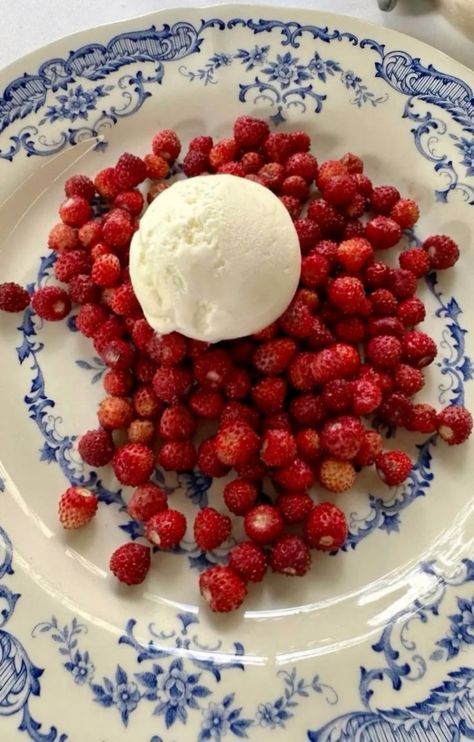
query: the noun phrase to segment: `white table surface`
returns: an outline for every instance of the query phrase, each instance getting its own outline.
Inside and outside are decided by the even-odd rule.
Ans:
[[[1,7],[2,16],[0,28],[0,68],[35,49],[64,36],[96,25],[125,19],[160,9],[180,5],[180,0],[2,0]],[[429,43],[470,67],[473,63],[474,42],[452,26],[436,9],[436,0],[400,0],[396,9],[389,14],[380,11],[375,0],[273,0],[269,3],[273,9],[279,6],[303,7],[329,11],[357,17],[407,33]],[[186,5],[198,7],[209,4],[223,4],[218,0],[187,0]],[[247,0],[242,0],[236,4],[255,5]]]

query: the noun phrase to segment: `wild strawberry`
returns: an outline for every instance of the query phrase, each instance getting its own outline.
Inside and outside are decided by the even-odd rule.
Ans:
[[[147,445],[151,444],[155,435],[155,425],[151,420],[135,419],[129,424],[127,431],[127,439],[129,443],[141,443]]]
[[[154,180],[162,180],[169,174],[170,168],[168,161],[160,155],[151,153],[146,155],[143,159],[146,169],[147,177]]]
[[[437,354],[437,346],[433,339],[423,332],[415,330],[409,330],[404,335],[401,342],[402,346],[402,357],[403,361],[419,369],[431,364]]]
[[[91,521],[97,510],[98,504],[96,496],[90,490],[83,487],[70,487],[61,495],[58,508],[59,520],[64,529],[76,529],[82,527]]]
[[[365,379],[359,379],[353,382],[352,391],[353,391],[352,408],[354,414],[362,416],[368,415],[375,411],[380,405],[382,401],[382,390],[375,382]]]
[[[224,399],[220,392],[206,389],[199,389],[192,393],[189,398],[189,406],[194,413],[198,416],[205,419],[214,420],[219,419],[222,413],[224,406]]]
[[[246,151],[259,149],[269,134],[269,126],[265,121],[249,116],[240,116],[234,121],[233,130],[234,139],[239,148]]]
[[[408,396],[411,397],[423,388],[425,381],[422,371],[406,364],[401,364],[396,370],[394,375],[395,387],[398,391],[402,392]]]
[[[344,239],[349,239],[365,235],[364,234],[364,225],[358,219],[363,215],[367,208],[367,198],[357,191],[351,201],[342,207],[343,214],[347,217],[347,220],[343,234]]]
[[[143,582],[150,568],[150,549],[138,543],[126,543],[114,551],[110,559],[109,566],[111,571],[119,581],[129,585],[136,585]]]
[[[317,243],[320,238],[320,230],[318,224],[309,218],[301,218],[294,221],[294,226],[299,238],[300,247],[303,254],[305,254]]]
[[[209,349],[211,344],[206,342],[192,339],[188,339],[188,353],[189,357],[194,359],[198,357],[204,353]]]
[[[466,408],[460,405],[452,405],[443,409],[437,416],[437,430],[440,437],[450,445],[455,445],[460,444],[469,438],[473,425],[472,416]]]
[[[262,374],[271,375],[276,375],[285,371],[296,351],[296,345],[294,341],[289,338],[277,338],[266,342],[259,346],[255,352],[253,358],[254,365]]]
[[[283,521],[278,509],[271,505],[258,505],[249,511],[244,518],[244,528],[247,535],[250,540],[257,544],[262,545],[268,544],[277,539],[283,530]]]
[[[279,330],[279,326],[278,321],[274,321],[269,325],[265,327],[261,330],[253,334],[252,337],[255,340],[262,342],[273,339],[277,335]]]
[[[186,369],[176,366],[171,367],[166,367],[158,368],[153,377],[153,389],[157,397],[168,404],[176,404],[187,395],[193,381],[191,373]]]
[[[401,301],[397,309],[397,317],[402,322],[405,327],[412,327],[422,322],[426,316],[426,310],[422,301],[416,297],[412,297]]]
[[[201,594],[213,612],[225,613],[238,609],[245,599],[247,591],[244,581],[233,570],[228,567],[218,566],[214,566],[202,572],[199,578],[199,586]]]
[[[231,521],[229,517],[222,514],[211,507],[205,507],[200,510],[196,516],[193,527],[194,539],[198,547],[206,551],[210,551],[220,546],[230,536],[231,530]]]
[[[326,422],[321,432],[321,443],[323,448],[331,455],[341,460],[352,460],[356,455],[362,443],[364,432],[364,428],[357,418],[349,416],[340,416]]]
[[[220,418],[221,427],[236,422],[243,422],[245,423],[255,430],[259,427],[260,417],[258,411],[249,405],[235,401],[230,401],[225,405]]]
[[[255,483],[260,484],[268,473],[267,467],[263,463],[257,455],[256,455],[244,464],[238,465],[235,467],[235,471],[238,477]]]
[[[99,243],[102,237],[102,219],[92,219],[83,224],[78,231],[78,235],[79,241],[82,246],[91,250],[98,243]]]
[[[250,151],[249,152],[245,152],[240,161],[240,163],[244,170],[246,174],[256,174],[264,164],[264,161],[261,155],[258,152]]]
[[[179,405],[174,405],[165,409],[161,417],[159,425],[159,433],[163,439],[172,441],[185,440],[191,438],[195,431],[196,427],[196,421],[186,407]]]
[[[435,432],[437,428],[437,412],[430,404],[414,404],[413,406],[407,422],[407,429],[413,432],[417,432],[425,434],[431,434]]]
[[[358,372],[360,365],[360,356],[355,348],[348,344],[338,343],[327,349],[325,349],[315,354],[312,365],[312,371],[317,384],[323,384],[335,379],[342,378],[349,378]]]
[[[337,238],[341,236],[343,232],[345,224],[344,217],[330,204],[323,199],[315,199],[309,203],[307,216],[316,222],[320,226],[321,233],[324,238]]]
[[[86,304],[81,307],[75,321],[77,329],[84,335],[87,337],[93,337],[103,324],[107,318],[107,314],[102,307],[96,304]]]
[[[327,409],[321,396],[309,393],[296,396],[291,401],[289,407],[289,411],[294,420],[300,425],[305,426],[318,426],[327,415]]]
[[[387,317],[369,317],[366,325],[367,335],[370,338],[382,336],[392,336],[400,340],[404,333],[405,329],[402,323],[398,318],[391,316]]]
[[[284,195],[279,197],[280,202],[284,205],[290,215],[291,219],[294,221],[300,217],[302,209],[302,206],[299,200],[291,196]],[[251,179],[251,178],[255,179],[260,176],[254,175],[248,175],[245,177]],[[264,181],[259,178],[262,185],[265,185]]]
[[[202,474],[212,478],[219,478],[224,476],[228,473],[230,468],[222,463],[217,456],[216,449],[216,445],[215,436],[202,442],[199,447],[197,457],[197,465]]]
[[[88,431],[79,438],[78,449],[79,453],[84,462],[94,467],[100,467],[104,466],[110,462],[113,456],[115,450],[110,433],[103,429]]]
[[[119,338],[117,339],[112,339],[108,342],[104,344],[101,350],[100,357],[109,368],[120,370],[127,370],[132,367],[135,356],[135,349],[129,343]]]
[[[423,248],[419,247],[417,248],[413,248],[402,251],[399,256],[399,263],[401,268],[411,271],[417,278],[419,278],[427,274],[431,269],[431,261],[427,252]]]
[[[401,237],[402,232],[399,224],[389,217],[383,216],[376,216],[366,224],[366,236],[375,249],[387,249],[397,244]]]
[[[365,305],[366,298],[363,284],[358,278],[347,276],[337,278],[329,284],[328,291],[328,298],[331,304],[345,314],[358,314]]]
[[[212,137],[203,135],[195,137],[190,141],[189,146],[189,150],[193,150],[201,152],[208,155],[211,149],[213,145],[213,141]]]
[[[341,378],[342,379],[335,379],[326,383],[322,393],[322,400],[327,410],[333,413],[340,413],[349,409],[353,400],[353,384],[345,379]]]
[[[168,507],[167,496],[161,488],[152,482],[149,482],[142,485],[135,490],[128,504],[127,510],[130,516],[134,519],[143,522],[147,522],[154,515],[167,509]]]
[[[128,212],[133,216],[139,216],[143,209],[144,203],[144,199],[140,191],[136,189],[126,191],[118,194],[114,201],[113,206],[114,208],[118,208]]]
[[[265,187],[270,189],[270,190],[279,192],[280,189],[285,176],[285,171],[283,166],[277,162],[270,162],[263,165],[258,172],[258,175]]]
[[[399,199],[391,209],[390,214],[391,219],[398,223],[402,229],[412,228],[419,218],[419,208],[415,201],[411,199]]]
[[[397,486],[401,484],[405,481],[412,469],[412,462],[410,458],[405,452],[399,451],[389,451],[391,452],[382,453],[378,456],[375,463],[377,473],[382,481],[389,486]]]
[[[95,187],[99,194],[107,201],[112,201],[116,197],[120,190],[120,187],[116,175],[115,168],[108,167],[97,173],[94,182]]]
[[[185,358],[187,350],[187,343],[185,338],[180,334],[175,331],[165,335],[159,335],[157,332],[152,334],[147,346],[147,351],[150,357],[157,363],[164,366],[174,366],[178,364]]]
[[[313,350],[318,350],[329,347],[335,342],[335,338],[327,325],[320,316],[315,316],[313,319],[313,325],[311,333],[306,340],[309,347]]]
[[[161,411],[162,407],[162,402],[158,399],[151,386],[146,384],[138,387],[135,392],[132,400],[134,409],[137,415],[142,418],[151,419],[155,418]]]
[[[366,325],[359,317],[344,317],[335,324],[334,328],[334,332],[337,340],[355,345],[360,343],[366,338]]]
[[[119,258],[113,254],[106,254],[95,260],[92,267],[91,276],[95,284],[102,287],[111,287],[116,285],[120,279],[121,271],[121,266]]]
[[[276,541],[271,548],[270,557],[270,564],[274,572],[280,573],[289,576],[303,576],[307,573],[311,566],[311,555],[308,548],[301,537],[294,535],[285,535]]]
[[[66,199],[60,206],[59,213],[61,220],[66,224],[73,227],[79,227],[86,223],[92,216],[92,210],[89,202],[83,198],[78,196],[74,196]]]
[[[308,152],[298,152],[289,156],[285,164],[285,171],[287,176],[297,175],[305,179],[308,183],[312,183],[315,179],[318,173],[318,164],[316,158]]]
[[[146,523],[145,534],[147,539],[155,546],[163,550],[171,549],[179,544],[185,535],[187,524],[185,516],[179,511],[168,508],[155,513]]]
[[[233,466],[245,463],[256,453],[260,446],[260,441],[259,437],[251,427],[246,422],[237,421],[232,423],[227,423],[221,426],[216,436],[216,452],[219,459],[223,464]]]
[[[379,417],[386,425],[398,427],[402,426],[406,427],[407,423],[412,412],[412,404],[409,398],[401,392],[397,391],[386,396],[383,401],[378,410]]]
[[[328,160],[320,164],[318,172],[317,179],[318,188],[322,190],[333,177],[344,175],[347,175],[348,171],[344,163],[339,160]]]
[[[372,465],[382,451],[383,445],[383,440],[380,434],[374,430],[365,430],[362,444],[354,460],[355,465],[363,467]]]
[[[331,205],[340,206],[348,204],[354,197],[356,195],[357,189],[355,182],[349,174],[343,174],[341,175],[337,175],[327,180],[322,189],[324,199]]]
[[[120,189],[126,191],[139,185],[147,176],[147,167],[143,160],[135,155],[126,152],[120,156],[115,167],[115,175]]]
[[[315,385],[315,381],[312,373],[311,366],[314,354],[307,352],[301,352],[296,355],[291,362],[288,371],[288,377],[292,387],[300,391],[311,391]]]
[[[64,188],[66,197],[70,198],[76,196],[86,199],[87,201],[91,201],[95,194],[95,187],[93,181],[85,175],[73,175],[66,180]]]
[[[226,163],[218,168],[217,173],[220,174],[229,174],[238,177],[245,177],[246,174],[245,171],[240,163],[232,161],[233,162]]]
[[[312,428],[306,428],[299,431],[298,432],[295,437],[298,455],[306,462],[311,463],[317,460],[321,454],[321,441],[318,432]]]
[[[373,382],[380,388],[383,394],[393,392],[394,384],[391,376],[379,370],[377,370],[372,366],[365,364],[360,369],[359,378]]]
[[[279,430],[291,432],[292,428],[291,421],[289,414],[285,412],[273,412],[266,415],[262,422],[262,431],[265,432],[269,430]]]
[[[370,197],[374,189],[372,182],[364,173],[353,173],[353,178],[357,188],[357,192],[362,195],[367,199]]]
[[[238,400],[243,399],[247,396],[250,391],[251,385],[251,381],[249,373],[244,368],[233,368],[226,376],[226,380],[224,388],[225,393],[228,399]]]
[[[347,461],[342,461],[329,457],[322,460],[318,468],[318,479],[322,486],[329,491],[335,493],[342,493],[352,488],[356,478],[356,472],[351,462]]]
[[[109,396],[100,403],[98,410],[98,417],[100,425],[107,430],[113,430],[128,427],[133,418],[133,409],[128,401],[120,397]]]
[[[128,443],[116,450],[113,458],[112,465],[115,474],[120,483],[126,485],[137,486],[146,482],[150,477],[155,467],[153,451],[147,446],[142,444]]]
[[[398,301],[392,292],[385,288],[380,288],[373,291],[369,296],[374,314],[381,317],[392,316],[396,314],[398,305]]]
[[[291,152],[291,142],[289,134],[281,132],[271,132],[264,142],[263,147],[265,153],[270,161],[273,161],[283,163],[287,160]]]
[[[308,493],[287,493],[279,496],[276,503],[286,523],[293,524],[304,522],[314,506],[313,500]]]
[[[40,288],[35,291],[31,299],[31,306],[35,313],[40,317],[48,321],[58,321],[64,319],[69,313],[71,309],[71,302],[67,293],[62,289],[56,286],[46,286]],[[77,317],[76,319],[76,327],[77,325]]]
[[[27,291],[21,286],[13,282],[0,284],[0,311],[14,313],[23,311],[30,303],[30,297]]]
[[[193,444],[189,441],[169,441],[163,444],[158,454],[158,461],[162,468],[168,471],[184,472],[192,470],[196,464],[197,460],[197,453]]]
[[[317,254],[321,256],[325,257],[331,267],[335,266],[337,262],[338,243],[328,239],[324,239],[319,241],[314,247],[310,254]]]
[[[370,339],[366,345],[366,352],[367,360],[377,368],[386,369],[392,369],[398,366],[400,362],[402,353],[402,347],[401,343],[396,337],[388,335],[380,335]]]
[[[91,258],[93,262],[106,255],[114,254],[113,250],[109,246],[101,242],[97,242],[90,250]]]
[[[312,548],[324,551],[333,551],[342,547],[346,541],[348,533],[348,528],[346,518],[343,512],[336,506],[331,503],[326,502],[317,505],[309,515],[306,522],[304,535],[306,543]]]
[[[71,301],[77,304],[97,303],[100,295],[99,289],[89,275],[83,274],[78,274],[70,279],[69,284],[69,293]]]
[[[245,582],[252,582],[257,583],[262,581],[265,575],[267,568],[267,558],[264,550],[250,541],[247,541],[236,544],[229,553],[229,558],[228,567],[232,570]]]
[[[209,153],[209,161],[212,168],[216,171],[223,165],[234,160],[237,154],[237,145],[234,139],[228,138],[219,141],[213,146]]]
[[[373,290],[375,289],[382,288],[386,285],[388,278],[390,269],[386,264],[379,261],[375,261],[367,266],[365,270],[364,280],[366,287]]]
[[[285,178],[280,189],[282,194],[296,198],[303,203],[307,200],[309,196],[310,188],[307,182],[303,177],[297,175],[293,175]]]
[[[286,491],[303,491],[309,489],[313,482],[313,472],[309,465],[301,459],[295,457],[291,463],[275,471],[273,478],[276,483]]]
[[[135,364],[134,370],[134,374],[136,379],[138,383],[148,384],[152,382],[154,375],[156,371],[156,365],[151,360],[144,356],[140,356],[137,360]]]
[[[141,308],[135,295],[132,286],[128,281],[113,289],[110,305],[114,313],[120,316],[136,318],[141,314]]]
[[[163,129],[154,135],[152,142],[152,149],[154,154],[162,156],[165,159],[170,162],[174,162],[179,156],[181,149],[181,144],[177,135],[173,130],[167,129]]]
[[[337,256],[338,261],[347,272],[354,273],[358,273],[363,267],[372,257],[374,253],[372,246],[369,241],[361,237],[345,240],[338,245]]]
[[[388,215],[397,202],[400,200],[400,192],[393,186],[385,186],[381,185],[373,189],[370,200],[370,204],[374,212],[379,214]]]
[[[195,150],[189,150],[185,156],[182,163],[182,169],[185,175],[189,178],[203,174],[209,170],[209,159],[208,154]]]
[[[262,439],[262,445],[260,451],[260,456],[262,460],[267,466],[276,467],[285,466],[291,462],[296,455],[296,443],[294,438],[289,431],[272,429],[265,432]]]
[[[128,246],[134,231],[134,224],[129,213],[121,209],[114,209],[108,213],[102,228],[103,239],[109,246],[118,250],[122,250]]]
[[[443,270],[451,267],[456,263],[459,258],[459,248],[455,242],[449,237],[445,235],[435,235],[427,238],[422,244],[422,248],[428,255],[432,269],[437,270]]]
[[[154,330],[145,319],[139,319],[134,322],[131,336],[133,343],[138,350],[145,351],[148,347],[149,342],[154,334]]]
[[[258,491],[254,484],[244,479],[236,479],[225,485],[223,497],[225,504],[231,512],[237,515],[243,515],[251,509],[255,505],[258,495]]]
[[[411,271],[401,268],[390,269],[387,281],[387,286],[397,299],[401,300],[409,298],[413,296],[417,287],[417,280],[415,275]]]
[[[211,350],[203,354],[194,360],[193,369],[195,379],[204,387],[212,389],[219,389],[223,387],[232,368],[232,363],[229,354],[224,350],[219,349],[215,350]]]
[[[283,314],[280,319],[280,324],[283,332],[286,334],[298,339],[303,339],[309,335],[312,331],[313,319],[312,315],[308,307],[301,303],[297,302],[293,302]]]
[[[70,226],[61,222],[53,226],[48,235],[48,247],[53,250],[59,253],[65,251],[74,250],[79,248],[79,243],[77,230]]]
[[[313,250],[310,254],[305,256],[302,261],[301,268],[301,284],[310,288],[320,288],[327,285],[330,268],[330,264],[327,258]]]

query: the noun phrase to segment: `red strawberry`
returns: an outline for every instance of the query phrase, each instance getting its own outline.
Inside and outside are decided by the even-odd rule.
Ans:
[[[218,432],[216,438],[216,452],[219,459],[222,463],[231,466],[243,464],[250,460],[260,447],[260,438],[250,426],[243,422],[237,421],[223,425]]]
[[[305,528],[305,538],[306,542],[311,548],[315,548],[324,551],[333,551],[343,546],[347,538],[348,532],[347,522],[344,513],[337,507],[331,503],[326,502],[318,505],[313,509],[308,518]]]
[[[303,539],[295,535],[285,535],[273,544],[270,555],[270,564],[274,572],[277,572],[289,576],[304,576],[310,568],[311,564],[311,555],[308,548]]]
[[[154,455],[152,450],[147,446],[143,444],[133,443],[128,443],[123,446],[118,448],[114,456],[112,464],[114,472],[117,478],[122,484],[136,486],[143,484],[149,479],[155,467]]]
[[[231,532],[231,521],[229,517],[222,514],[211,507],[205,507],[199,511],[195,519],[193,528],[194,538],[198,547],[206,551],[214,549],[221,545],[229,536]]]
[[[78,450],[83,461],[91,466],[98,467],[104,466],[110,462],[113,456],[115,450],[110,433],[103,429],[87,431],[80,439],[78,445]]]
[[[276,507],[269,505],[258,505],[251,510],[245,515],[244,522],[244,528],[247,535],[253,542],[262,545],[268,544],[275,540],[281,534],[283,527],[283,521],[279,511]]]
[[[120,582],[130,585],[135,585],[143,582],[147,574],[150,567],[150,549],[142,544],[128,542],[114,551],[110,559],[109,565],[110,569]]]
[[[148,482],[135,490],[128,505],[127,510],[131,517],[139,521],[146,522],[155,514],[168,508],[167,496],[161,488],[152,482]]]
[[[254,506],[258,496],[258,490],[254,484],[244,479],[236,479],[225,485],[223,497],[225,504],[231,512],[237,515],[243,515],[247,512]]]
[[[249,541],[239,543],[230,550],[229,555],[229,568],[233,570],[245,582],[252,582],[257,583],[262,581],[265,575],[267,568],[267,559],[264,549]]]
[[[179,511],[172,509],[167,509],[159,512],[154,515],[147,521],[145,530],[146,538],[154,545],[163,550],[166,550],[178,545],[185,535],[187,525],[185,516]]]
[[[385,484],[389,486],[396,486],[402,484],[408,476],[411,471],[413,465],[409,456],[404,451],[389,451],[391,452],[382,453],[378,456],[375,463],[377,473]]]
[[[214,566],[201,573],[199,580],[199,586],[201,594],[208,604],[212,611],[224,613],[237,609],[244,601],[247,591],[244,581],[229,567]]]
[[[82,527],[91,521],[97,510],[98,504],[96,496],[89,490],[83,487],[77,487],[71,486],[62,495],[59,501],[59,519],[62,526],[66,529],[74,529]]]
[[[472,416],[468,410],[462,406],[458,405],[453,405],[447,407],[438,414],[437,421],[437,429],[440,437],[450,445],[456,445],[462,443],[469,438],[472,430],[473,424]]]

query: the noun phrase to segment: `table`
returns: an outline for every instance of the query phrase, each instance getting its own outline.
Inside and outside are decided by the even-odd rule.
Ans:
[[[12,0],[2,3],[2,20],[0,36],[0,68],[35,49],[66,35],[100,24],[121,20],[160,9],[179,5],[179,0],[88,0]],[[431,44],[472,68],[474,42],[452,26],[435,8],[435,0],[400,0],[396,9],[390,13],[380,11],[375,0],[272,0],[271,7],[284,6],[305,7],[351,15],[407,33]],[[196,7],[208,4],[205,0],[187,0],[186,5]],[[242,0],[239,4],[255,5],[254,1]],[[215,5],[223,4],[222,0],[215,0]]]

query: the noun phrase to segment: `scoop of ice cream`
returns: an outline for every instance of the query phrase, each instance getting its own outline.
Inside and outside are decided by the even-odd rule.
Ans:
[[[130,254],[130,275],[134,290],[148,322],[157,332],[165,334],[175,330],[191,338],[212,342],[244,336],[260,330],[276,319],[288,306],[297,288],[301,260],[298,236],[286,208],[272,192],[255,182],[242,178],[224,174],[196,177],[176,182],[153,201],[141,219],[139,229],[133,237]]]

